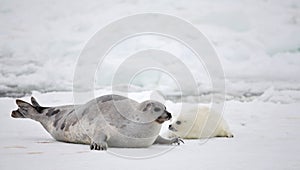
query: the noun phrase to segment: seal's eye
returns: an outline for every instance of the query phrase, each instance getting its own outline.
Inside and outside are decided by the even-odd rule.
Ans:
[[[181,124],[181,121],[176,121],[176,124],[179,125]]]
[[[161,111],[161,109],[157,107],[156,108],[155,106],[154,111],[157,112]]]

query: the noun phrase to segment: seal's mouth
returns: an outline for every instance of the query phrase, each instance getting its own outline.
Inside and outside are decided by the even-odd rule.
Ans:
[[[169,113],[169,112],[165,110],[164,113],[155,120],[157,122],[160,124],[164,123],[166,121],[170,120],[172,117],[171,113]]]

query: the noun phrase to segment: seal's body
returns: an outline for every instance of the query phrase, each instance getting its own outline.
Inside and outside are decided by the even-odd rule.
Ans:
[[[106,150],[108,146],[111,147],[148,147],[155,143],[170,144],[175,143],[179,144],[181,141],[178,137],[170,140],[164,139],[158,135],[161,128],[161,124],[171,118],[171,114],[166,111],[166,107],[162,104],[158,102],[150,100],[140,103],[125,97],[117,95],[105,95],[92,100],[82,105],[72,105],[53,107],[41,107],[33,97],[31,99],[32,105],[22,100],[15,100],[19,108],[11,113],[13,118],[30,118],[41,123],[46,130],[52,135],[52,137],[59,141],[84,144],[90,144],[90,149],[101,150]]]

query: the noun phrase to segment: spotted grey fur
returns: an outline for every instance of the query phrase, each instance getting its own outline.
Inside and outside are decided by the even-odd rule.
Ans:
[[[170,144],[179,144],[183,141],[179,138],[169,139],[164,139],[158,135],[161,128],[161,124],[171,118],[171,114],[166,111],[166,107],[161,103],[151,100],[140,103],[123,96],[115,95],[105,95],[92,100],[83,105],[69,105],[54,107],[43,107],[39,105],[35,98],[31,98],[31,104],[21,100],[15,100],[19,108],[13,111],[11,116],[15,118],[30,118],[41,123],[44,128],[57,140],[67,142],[85,144],[89,144],[91,149],[100,150],[105,150],[109,147],[150,147],[153,143]]]

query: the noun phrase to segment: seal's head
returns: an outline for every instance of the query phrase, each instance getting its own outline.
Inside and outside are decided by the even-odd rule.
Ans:
[[[181,121],[177,120],[177,121],[169,125],[168,129],[171,131],[176,132],[178,131],[178,127],[183,123]]]
[[[154,118],[154,119],[157,123],[161,124],[166,121],[170,120],[172,117],[171,113],[170,113],[167,111],[165,106],[159,102],[151,100],[149,100],[142,102],[139,106],[139,110],[145,113],[151,114],[149,115]]]
[[[193,126],[194,128],[194,124],[197,123],[196,118],[197,118],[194,112],[189,113],[186,112],[181,114],[175,119],[174,119],[168,127],[168,128],[171,132],[177,136],[184,137],[188,134]],[[199,128],[200,130],[200,127]]]

